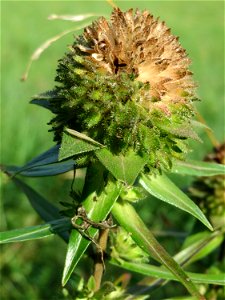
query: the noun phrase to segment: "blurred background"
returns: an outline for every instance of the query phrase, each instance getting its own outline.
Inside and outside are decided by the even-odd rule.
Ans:
[[[82,30],[67,35],[49,47],[38,60],[33,63],[27,81],[20,81],[30,58],[35,49],[48,39],[66,30],[88,22],[75,23],[58,20],[46,20],[50,14],[61,14],[77,15],[89,13],[99,14],[108,17],[112,9],[106,1],[2,1],[1,6],[2,21],[1,26],[1,58],[2,62],[1,103],[1,163],[12,165],[21,165],[52,146],[53,134],[48,132],[48,123],[52,117],[49,111],[29,103],[33,95],[52,89],[58,60],[67,50],[67,46],[73,43],[74,36],[82,32]],[[224,9],[224,3],[220,1],[114,1],[123,11],[132,8],[147,9],[155,16],[166,22],[167,26],[172,28],[172,33],[180,37],[180,41],[192,60],[191,70],[198,85],[198,96],[202,101],[196,104],[198,110],[210,128],[212,128],[214,137],[221,143],[224,139]],[[57,237],[53,237],[39,241],[4,245],[1,249],[1,272],[2,276],[0,292],[1,299],[30,299],[34,300],[47,299],[63,299],[60,284],[66,250],[66,245]],[[5,230],[35,225],[42,222],[30,206],[27,200],[6,176],[1,175],[2,198],[1,205],[1,230]],[[156,231],[168,229],[172,230],[178,228],[182,231],[188,231],[192,225],[192,218],[160,202],[160,210],[157,201],[138,205],[143,217],[148,225]],[[56,204],[68,197],[70,182],[61,175],[54,178],[40,178],[25,180],[47,198]],[[212,143],[202,129],[199,134],[204,143],[192,142],[193,151],[190,155],[191,158],[202,159],[212,148]],[[179,242],[165,237],[158,238],[172,254],[179,250]],[[154,299],[162,299],[168,292],[166,287],[160,294],[156,294]],[[183,185],[183,180],[175,178],[178,184]],[[110,280],[115,279],[112,271]]]

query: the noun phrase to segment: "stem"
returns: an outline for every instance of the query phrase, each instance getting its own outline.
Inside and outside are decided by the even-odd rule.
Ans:
[[[105,269],[104,260],[104,256],[103,256],[106,249],[108,236],[109,232],[109,229],[103,229],[105,230],[100,230],[99,235],[98,246],[99,244],[100,251],[98,251],[95,257],[94,273],[95,285],[95,292],[100,289],[102,277]]]
[[[112,211],[113,215],[117,220],[120,225],[127,231],[131,233],[131,236],[136,243],[145,251],[153,257],[160,262],[175,275],[180,282],[186,287],[190,294],[194,296],[197,300],[205,300],[204,296],[200,295],[197,288],[190,279],[177,262],[172,258],[155,238],[152,233],[148,229],[138,215],[133,207],[127,202],[123,201],[117,201],[114,205]]]
[[[113,8],[117,8],[117,6],[114,2],[113,0],[106,0],[110,6],[111,5]]]

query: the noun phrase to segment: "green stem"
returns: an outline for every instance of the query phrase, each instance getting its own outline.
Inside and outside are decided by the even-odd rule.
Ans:
[[[118,222],[123,228],[130,233],[132,238],[137,244],[140,247],[154,258],[161,263],[176,276],[179,281],[186,287],[190,294],[200,300],[205,300],[204,296],[200,295],[197,288],[191,280],[186,274],[180,266],[166,251],[159,243],[140,218],[131,204],[126,201],[117,201],[114,205],[112,211],[113,215]]]

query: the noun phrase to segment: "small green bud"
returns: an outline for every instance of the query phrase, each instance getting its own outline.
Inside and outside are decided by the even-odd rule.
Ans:
[[[136,244],[131,237],[130,234],[126,232],[123,228],[119,227],[116,233],[111,233],[112,242],[111,251],[111,257],[117,260],[125,260],[142,263],[148,262],[149,258],[149,256],[138,246]]]

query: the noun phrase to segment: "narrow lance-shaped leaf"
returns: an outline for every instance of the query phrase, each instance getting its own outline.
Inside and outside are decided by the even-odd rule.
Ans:
[[[139,182],[146,191],[157,198],[187,212],[195,217],[203,223],[207,227],[211,230],[213,230],[211,225],[197,205],[185,194],[181,190],[164,174],[155,176],[151,176],[142,174],[140,177]]]
[[[23,166],[22,167],[8,166],[4,166],[1,168],[5,171],[6,171],[12,175],[16,175],[19,173],[24,172],[33,168],[34,168],[47,165],[50,164],[56,163],[58,161],[59,145],[56,145],[51,148],[43,153],[39,155]]]
[[[191,241],[192,241],[187,247],[183,249],[174,256],[172,258],[182,266],[186,266],[191,264],[192,262],[202,258],[207,255],[211,252],[217,247],[219,246],[219,243],[221,243],[223,239],[223,233],[221,229],[220,231],[214,232],[213,233],[205,231],[193,236],[193,239],[191,235]],[[154,287],[154,285],[158,283],[159,279],[154,280],[150,279],[148,285],[147,281],[145,282],[148,286],[149,288]],[[217,281],[220,277],[220,282],[218,282],[218,284],[222,284],[221,277],[221,276],[216,279],[213,275],[212,273],[212,277]],[[160,280],[160,284],[162,285],[164,284],[164,280]],[[164,266],[160,268],[165,270]],[[189,238],[187,238],[188,243],[189,242]]]
[[[208,176],[221,175],[225,175],[225,165],[208,162],[189,160],[191,161],[181,161],[178,160],[174,161],[173,166],[171,170],[172,173],[176,173],[180,174],[196,176]]]
[[[67,231],[71,228],[71,224],[69,219],[63,218],[64,219],[55,220],[47,224],[40,225],[28,227],[2,232],[0,234],[0,244],[14,242],[20,242],[37,239],[44,238],[55,234],[59,234],[63,232]]]
[[[19,188],[24,192],[33,208],[40,216],[44,221],[52,221],[56,219],[62,218],[59,212],[59,209],[56,207],[42,196],[38,193],[32,188],[17,178],[13,177],[15,178],[12,179]],[[68,241],[68,233],[64,232],[58,234],[66,241]]]
[[[70,159],[62,162],[58,162],[51,164],[41,165],[43,166],[32,167],[27,169],[21,170],[21,168],[20,167],[12,166],[5,166],[4,169],[10,174],[15,176],[16,175],[20,175],[28,177],[36,177],[53,176],[57,175],[73,170],[76,165],[74,160]]]
[[[88,216],[92,221],[97,222],[103,221],[107,216],[111,210],[114,203],[117,199],[120,193],[121,188],[116,185],[114,181],[109,181],[107,185],[104,189],[99,196],[94,192],[90,194],[82,204],[86,211]],[[85,238],[74,228],[71,233],[67,252],[65,264],[62,281],[63,287],[67,283],[74,269],[87,248],[91,241],[89,239]],[[88,235],[93,239],[98,231],[98,229],[92,227],[88,231]]]
[[[131,233],[131,237],[137,244],[140,247],[146,252],[164,265],[169,271],[173,273],[176,277],[187,289],[190,293],[198,299],[204,299],[204,297],[200,295],[197,288],[183,270],[177,263],[166,251],[158,242],[153,235],[148,229],[138,215],[132,206],[128,202],[122,201],[124,202],[117,201],[114,205],[112,211],[113,215],[121,226],[128,232]]]
[[[224,239],[222,231],[216,231],[212,233],[210,232],[204,231],[206,232],[200,232],[196,234],[189,236],[185,241],[183,246],[186,247],[183,249],[177,254],[174,257],[175,260],[183,265],[189,265],[194,262],[203,258],[208,255],[217,248],[218,248],[221,243],[222,243]]]
[[[196,240],[178,253],[173,257],[175,261],[182,265],[188,265],[194,261],[196,261],[196,257],[201,258],[207,255],[214,250],[223,239],[223,232],[221,231],[211,233],[207,232],[203,232],[194,236],[196,236]],[[177,280],[175,276],[169,272],[163,267],[159,267],[153,266],[149,264],[139,264],[125,261],[121,259],[117,261],[113,259],[109,262],[131,271],[137,272],[143,275],[147,275],[148,276],[166,280]],[[225,274],[196,274],[187,272],[187,275],[196,283],[214,284],[223,285],[225,284]],[[149,285],[147,279],[145,279],[145,285],[149,286],[153,286],[158,281],[149,278]],[[210,252],[209,251],[209,245],[210,247]]]
[[[110,263],[124,269],[141,274],[146,276],[153,277],[166,280],[173,280],[178,281],[178,279],[170,272],[160,267],[154,266],[153,265],[136,263],[125,261],[120,261],[120,263],[114,260],[111,260]],[[193,282],[197,284],[206,284],[221,285],[225,285],[225,273],[215,274],[208,274],[194,273],[188,272],[186,273]]]
[[[15,176],[19,174],[20,175],[30,177],[51,176],[61,174],[69,171],[75,168],[75,161],[71,159],[65,161],[59,162],[58,159],[60,145],[56,145],[51,148],[43,153],[39,155],[23,166],[22,167],[14,166],[2,166],[2,169],[11,175]]]

